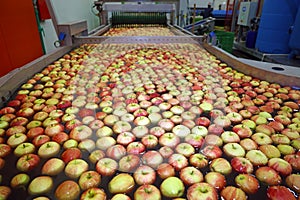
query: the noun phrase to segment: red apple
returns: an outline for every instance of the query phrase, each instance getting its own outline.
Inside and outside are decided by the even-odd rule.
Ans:
[[[118,163],[114,160],[110,158],[102,158],[98,160],[96,164],[96,169],[98,173],[104,176],[110,176],[114,175],[118,168]]]
[[[218,172],[209,172],[205,175],[204,179],[205,177],[205,182],[206,182],[211,185],[217,190],[219,191],[223,189],[226,185],[226,180],[225,176]]]
[[[102,189],[95,187],[91,187],[93,188],[90,188],[86,190],[81,194],[80,199],[83,200],[106,200],[106,198],[107,198],[105,193]]]
[[[283,186],[272,186],[267,189],[267,195],[268,199],[273,200],[285,200],[287,199],[292,200],[296,200],[296,199],[294,195],[287,187]]]
[[[240,174],[235,178],[235,182],[239,188],[240,187],[245,193],[249,194],[253,194],[257,193],[258,190],[260,186],[258,180],[253,176],[249,174]]]
[[[133,174],[134,179],[137,184],[139,185],[152,184],[154,183],[156,178],[156,174],[154,170],[150,167],[146,165],[142,165],[138,167]]]
[[[66,180],[59,184],[55,191],[55,196],[58,200],[71,199],[77,199],[79,197],[80,193],[80,188],[78,184],[74,181],[70,180]]]
[[[230,200],[234,199],[239,200],[243,200],[247,199],[247,197],[243,190],[242,190],[239,188],[232,186],[228,186],[226,187],[222,190],[220,194],[223,199],[226,200]]]
[[[203,181],[203,175],[197,168],[190,166],[188,166],[180,170],[180,178],[186,186],[187,185],[191,185],[195,183],[198,183]]]
[[[266,166],[264,166],[259,168],[258,168],[255,173],[256,178],[260,181],[266,184],[271,186],[274,185],[278,185],[280,184],[282,180],[280,176],[275,170],[270,167]]]
[[[83,172],[80,176],[78,182],[79,185],[82,190],[86,190],[92,188],[98,187],[100,185],[101,181],[101,175],[95,171],[85,171],[87,172]]]
[[[139,187],[138,187],[134,193],[134,199],[137,200],[148,200],[157,199],[157,200],[161,199],[161,195],[159,190],[156,186],[152,185],[151,185],[145,184],[147,185],[143,185]]]
[[[40,162],[40,159],[38,155],[34,154],[30,153],[32,154],[27,154],[20,157],[17,162],[16,166],[18,170],[25,172],[31,171],[32,170],[37,167]]]
[[[204,183],[196,183],[190,186],[187,191],[187,198],[191,200],[201,199],[206,200],[216,200],[218,199],[218,195],[216,190],[212,185],[202,182]]]

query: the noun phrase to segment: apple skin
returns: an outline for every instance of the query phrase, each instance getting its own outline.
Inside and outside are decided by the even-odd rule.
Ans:
[[[249,174],[253,172],[253,166],[251,162],[247,159],[243,157],[235,157],[231,159],[231,165],[234,170],[240,173],[247,173]]]
[[[265,166],[258,168],[255,173],[256,178],[260,181],[270,186],[277,185],[279,185],[282,181],[282,180],[280,176],[275,170],[270,167],[266,166]]]
[[[20,173],[16,175],[11,179],[10,184],[11,187],[14,188],[26,187],[30,181],[30,178],[28,174],[24,173]]]
[[[34,178],[31,182],[28,187],[28,190],[29,194],[34,195],[39,195],[48,193],[53,187],[54,184],[52,178],[48,176],[37,176],[39,177]]]
[[[125,156],[120,159],[118,165],[119,163],[119,171],[124,172],[134,172],[134,170],[138,167],[140,163],[140,159],[139,156],[132,154],[130,154]]]
[[[245,193],[249,194],[253,194],[257,193],[258,189],[259,189],[260,185],[257,179],[253,176],[249,174],[240,174],[235,178],[235,182],[239,188],[240,187]]]
[[[125,194],[115,194],[112,198],[111,200],[131,200],[131,198]]]
[[[142,163],[151,167],[154,169],[158,169],[157,168],[163,161],[163,157],[159,152],[152,150],[151,151],[147,151],[142,157],[141,159]]]
[[[108,184],[108,188],[109,192],[113,194],[122,193],[128,193],[133,189],[135,185],[134,178],[130,175],[126,173],[121,173],[112,178],[112,179]]]
[[[299,194],[300,192],[300,175],[298,174],[290,174],[290,175],[286,177],[285,181],[288,187]]]
[[[133,174],[134,179],[137,184],[140,185],[150,185],[154,183],[156,178],[156,174],[154,170],[150,167],[146,165],[142,165],[138,167]]]
[[[188,159],[184,156],[181,154],[175,153],[171,155],[168,159],[168,163],[172,165],[175,169],[176,170],[178,171],[182,169],[187,166],[188,166]]]
[[[204,155],[200,153],[195,153],[197,154],[193,154],[189,159],[189,163],[193,166],[200,169],[205,167],[208,166],[209,162],[208,158]]]
[[[88,170],[88,164],[85,160],[81,159],[76,159],[72,160],[68,163],[67,164],[64,170],[65,171],[65,175],[69,177],[69,178],[76,179],[81,176],[82,173]]]
[[[179,176],[181,180],[182,180],[185,185],[191,185],[195,183],[202,182],[203,180],[203,175],[200,170],[192,166],[188,166],[180,170]]]
[[[224,175],[227,175],[231,173],[232,172],[232,168],[230,164],[226,159],[222,158],[217,158],[211,161],[210,166],[209,166],[211,171],[219,172],[220,173]]]
[[[86,190],[81,194],[80,199],[81,200],[106,200],[106,198],[107,198],[105,193],[102,189],[95,187],[91,188],[90,188]]]
[[[61,158],[64,162],[65,163],[67,164],[68,163],[72,160],[81,158],[82,156],[82,154],[79,148],[73,147],[71,148],[69,148],[63,151],[62,155],[61,153]]]
[[[145,184],[147,185],[143,185],[139,187],[138,187],[134,193],[134,199],[137,200],[161,200],[161,195],[159,190],[156,186],[152,185],[149,185]]]
[[[157,172],[158,176],[162,179],[165,179],[169,177],[175,176],[175,170],[173,166],[168,163],[164,163],[160,164],[157,168]]]
[[[221,157],[223,153],[221,149],[216,145],[208,145],[204,147],[201,151],[207,158],[213,160],[211,159],[219,158]]]
[[[18,160],[16,165],[17,169],[21,171],[26,172],[30,171],[37,167],[40,162],[40,157],[38,155],[34,154],[26,154],[22,156],[18,159]]]
[[[207,183],[201,182],[203,183],[196,183],[190,186],[187,191],[187,199],[192,200],[202,199],[205,200],[216,200],[218,199],[218,195],[216,190],[214,187]]]
[[[226,185],[226,179],[224,175],[218,172],[209,172],[205,175],[204,179],[206,180],[204,181],[211,185],[217,190],[219,191],[223,189]]]
[[[80,188],[78,184],[74,181],[70,180],[67,180],[59,184],[55,191],[55,195],[56,199],[60,200],[73,199],[77,199],[79,197],[80,193]]]
[[[86,190],[91,188],[98,187],[100,185],[101,181],[101,176],[98,172],[94,171],[85,171],[87,172],[83,172],[79,178],[78,183],[79,185],[82,190]]]
[[[163,196],[170,198],[174,198],[183,196],[185,189],[183,182],[178,178],[176,177],[168,177],[162,182],[160,186],[160,190]]]
[[[264,154],[259,150],[251,150],[247,152],[245,157],[255,166],[262,166],[267,164],[268,160],[267,156]]]
[[[283,186],[272,186],[267,189],[267,196],[268,200],[288,200],[286,199],[292,200],[296,200],[295,196],[293,194],[287,187]]]
[[[268,162],[268,166],[277,171],[280,175],[285,176],[287,176],[292,173],[292,166],[288,162],[283,159],[279,158],[271,158]]]
[[[6,186],[0,186],[0,199],[4,199],[2,200],[8,199],[12,191],[11,191],[10,187]]]
[[[61,171],[62,172],[65,166],[65,164],[61,159],[57,158],[52,158],[48,160],[44,163],[44,164],[41,171],[42,171],[42,174],[52,176],[58,175]]]
[[[222,190],[220,194],[223,199],[226,200],[233,200],[231,199],[240,200],[246,200],[247,198],[247,197],[244,191],[239,188],[232,186],[228,186],[226,187]]]
[[[104,176],[111,176],[115,174],[118,168],[118,163],[114,160],[110,158],[102,158],[98,160],[96,164],[96,171],[100,174]]]

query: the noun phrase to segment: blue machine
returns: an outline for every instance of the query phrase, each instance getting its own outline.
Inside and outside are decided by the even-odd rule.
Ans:
[[[298,10],[296,17],[294,24],[294,25],[290,38],[289,42],[289,46],[291,50],[290,57],[292,58],[297,55],[300,55],[300,4]]]
[[[275,54],[288,54],[290,51],[289,45],[290,35],[290,30],[294,23],[295,18],[297,13],[298,7],[300,0],[284,0],[286,1],[278,0],[265,0],[260,21],[256,43],[256,48],[261,52]]]

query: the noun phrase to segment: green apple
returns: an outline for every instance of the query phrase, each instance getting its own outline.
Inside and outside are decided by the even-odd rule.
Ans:
[[[169,198],[173,198],[180,197],[184,194],[185,188],[183,183],[179,178],[175,177],[168,177],[168,178],[164,180],[160,186],[160,189],[163,195],[164,196]]]
[[[108,185],[108,190],[109,188],[110,193],[114,194],[121,193],[128,193],[133,189],[135,185],[134,178],[130,175],[126,173],[120,173],[111,180]]]

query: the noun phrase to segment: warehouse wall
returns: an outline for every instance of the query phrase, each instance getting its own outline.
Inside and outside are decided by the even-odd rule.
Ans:
[[[92,30],[98,26],[99,26],[99,18],[93,14],[92,9],[91,11],[93,4],[94,0],[51,0],[58,24],[71,22],[79,20],[87,20],[88,28],[89,31]],[[46,20],[43,22],[41,22],[41,24],[44,29],[45,34],[44,39],[46,50],[47,53],[52,51],[57,48],[54,46],[54,42],[58,39],[53,25],[52,20]]]

